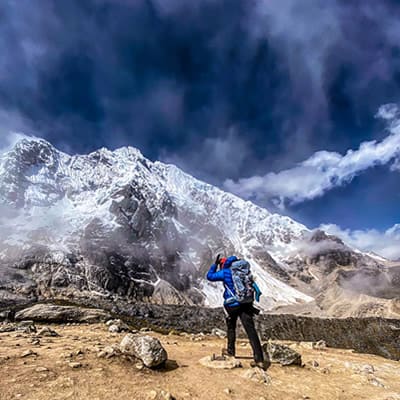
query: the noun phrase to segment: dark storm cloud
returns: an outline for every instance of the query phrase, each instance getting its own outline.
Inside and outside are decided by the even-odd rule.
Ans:
[[[398,100],[400,85],[400,47],[399,7],[394,1],[252,0],[200,0],[193,2],[174,0],[90,0],[50,1],[9,0],[0,3],[0,121],[4,137],[6,130],[20,130],[43,137],[66,150],[84,152],[104,145],[113,147],[130,144],[139,147],[147,156],[175,161],[197,175],[219,184],[226,178],[236,178],[288,168],[319,150],[344,151],[376,135],[373,117],[380,104]]]

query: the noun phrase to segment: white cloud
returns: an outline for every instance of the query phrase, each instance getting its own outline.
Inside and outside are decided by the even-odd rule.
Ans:
[[[198,170],[206,174],[207,180],[212,182],[214,177],[222,176],[226,176],[231,173],[236,174],[242,169],[251,152],[244,138],[245,134],[241,134],[232,126],[227,135],[223,137],[209,137],[197,143],[191,142],[189,147],[186,147],[180,154],[176,153],[169,153],[165,152],[159,155],[159,159],[164,162],[174,164],[199,178],[204,178],[198,175]]]
[[[392,260],[400,259],[400,224],[395,224],[394,226],[383,232],[374,229],[364,230],[356,230],[352,231],[348,229],[343,230],[342,228],[334,224],[325,224],[320,226],[320,228],[328,233],[339,237],[349,245],[365,252],[372,252]]]
[[[353,178],[368,169],[378,165],[385,165],[392,162],[392,170],[399,169],[400,143],[400,129],[399,108],[391,103],[380,108],[377,116],[389,121],[389,134],[382,142],[372,141],[361,143],[357,150],[348,150],[344,156],[335,152],[321,151],[314,153],[311,157],[292,168],[275,173],[271,172],[263,176],[256,176],[240,179],[236,182],[229,179],[224,182],[224,188],[244,198],[272,199],[274,203],[283,208],[286,200],[292,203],[298,203],[320,197],[333,188],[349,183]]]
[[[20,113],[13,111],[5,110],[0,107],[0,153],[7,151],[18,141],[24,138],[29,138],[36,137],[32,135],[32,130],[24,117]],[[25,133],[19,133],[22,132],[29,132],[29,135]]]
[[[0,137],[0,154],[8,151],[19,141],[23,139],[29,139],[36,138],[37,140],[37,137],[28,135],[22,133],[14,132],[8,132],[10,133],[2,134]]]

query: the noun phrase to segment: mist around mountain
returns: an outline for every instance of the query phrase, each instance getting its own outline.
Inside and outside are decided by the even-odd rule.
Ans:
[[[45,140],[24,138],[0,156],[0,302],[5,304],[42,299],[69,299],[75,301],[97,298],[111,302],[116,299],[132,302],[140,301],[162,304],[179,304],[220,306],[222,285],[205,281],[205,274],[217,253],[234,254],[249,260],[263,294],[260,307],[265,310],[277,309],[314,315],[357,316],[373,315],[399,316],[399,267],[383,258],[351,248],[338,238],[319,230],[313,231],[288,217],[276,214],[192,177],[175,166],[148,160],[136,148],[124,147],[113,151],[103,148],[87,155],[69,155],[58,150]]]

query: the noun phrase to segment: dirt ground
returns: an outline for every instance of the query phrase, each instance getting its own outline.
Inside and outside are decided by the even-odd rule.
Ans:
[[[132,362],[119,358],[98,358],[99,350],[111,344],[120,342],[125,333],[109,333],[105,324],[90,325],[47,325],[59,333],[60,337],[42,337],[39,344],[34,344],[34,335],[14,332],[0,333],[0,400],[22,399],[37,400],[85,399],[96,400],[143,400],[163,398],[161,392],[169,392],[177,399],[194,399],[299,400],[361,399],[376,400],[400,400],[400,362],[392,361],[376,356],[354,353],[350,350],[332,349],[314,350],[309,343],[288,343],[303,356],[304,367],[283,367],[273,364],[268,372],[272,382],[267,385],[253,381],[243,376],[249,368],[251,350],[246,340],[238,340],[238,356],[244,367],[227,371],[210,369],[199,364],[199,359],[213,353],[219,354],[225,343],[223,339],[208,336],[196,338],[192,335],[163,335],[153,332],[145,333],[159,338],[168,352],[169,360],[164,370],[139,370]],[[22,356],[28,349],[37,354]]]

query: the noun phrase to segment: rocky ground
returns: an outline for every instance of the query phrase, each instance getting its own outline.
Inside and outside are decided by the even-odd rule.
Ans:
[[[111,308],[110,302],[97,300],[95,304],[92,300],[78,306],[67,302],[49,303],[39,303],[0,310],[0,320],[6,318],[14,318],[18,321],[29,320],[45,323],[90,322],[103,322],[112,317],[124,318],[132,325],[138,327],[149,327],[163,333],[173,330],[190,333],[211,332],[213,328],[225,329],[224,313],[222,309],[213,309],[200,307],[177,305],[155,305],[143,303],[129,303],[114,301]],[[400,319],[370,318],[316,318],[286,314],[269,314],[261,313],[256,319],[256,325],[262,340],[317,341],[323,339],[329,347],[338,348],[353,349],[359,352],[373,354],[400,361],[400,343],[399,339],[400,325]]]
[[[296,400],[315,399],[360,399],[393,400],[400,399],[400,367],[399,362],[372,355],[355,353],[351,350],[326,348],[323,342],[313,346],[311,342],[283,342],[301,354],[303,366],[282,366],[278,363],[273,363],[262,383],[254,369],[249,368],[251,352],[247,339],[238,340],[238,360],[242,364],[242,368],[226,369],[213,369],[201,364],[200,360],[213,354],[219,354],[226,341],[216,329],[213,335],[171,332],[166,334],[143,330],[135,333],[136,337],[149,336],[158,338],[168,354],[168,361],[159,368],[149,369],[136,359],[119,352],[119,345],[126,336],[125,326],[98,322],[90,325],[86,323],[42,324],[21,321],[16,323],[0,323],[0,385],[0,400],[22,399],[26,400],[89,399],[96,400],[196,399],[247,399],[251,400],[274,399]]]

